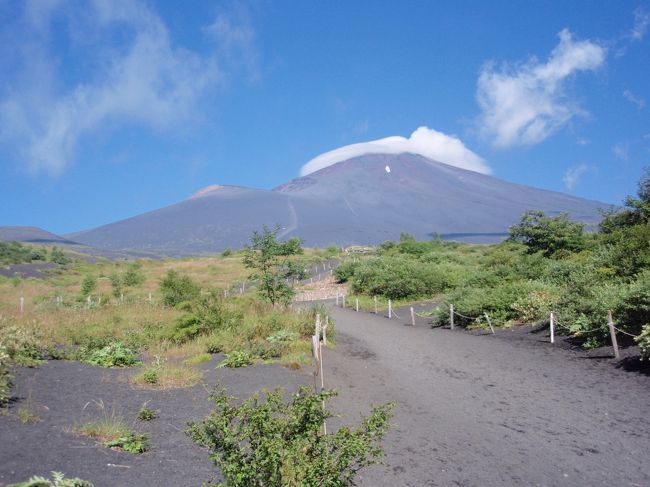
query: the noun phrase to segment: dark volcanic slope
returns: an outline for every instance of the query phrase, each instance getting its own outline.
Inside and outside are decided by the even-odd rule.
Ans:
[[[73,245],[77,243],[37,227],[25,226],[0,226],[0,240],[15,241],[39,244],[56,245],[69,244]]]
[[[607,205],[558,193],[510,183],[488,176],[435,162],[413,154],[389,155],[372,154],[354,158],[292,181],[271,191],[249,189],[237,187],[222,187],[181,203],[98,228],[70,235],[75,240],[89,245],[117,250],[136,250],[169,255],[183,255],[218,251],[228,247],[238,248],[247,242],[252,231],[277,224],[283,228],[282,236],[299,236],[310,246],[364,244],[377,243],[390,238],[397,238],[401,232],[409,232],[420,238],[429,238],[437,232],[445,237],[484,242],[498,239],[527,209],[541,209],[552,215],[566,210],[573,218],[590,223],[598,222],[598,209]]]

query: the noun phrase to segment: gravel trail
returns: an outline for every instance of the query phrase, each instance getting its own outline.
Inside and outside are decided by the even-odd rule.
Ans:
[[[617,369],[610,359],[590,359],[579,353],[528,340],[512,340],[505,334],[480,336],[420,325],[412,327],[374,315],[333,307],[338,332],[337,347],[324,352],[325,387],[338,388],[340,395],[331,406],[345,412],[344,420],[353,420],[372,403],[396,401],[394,425],[386,441],[386,464],[364,471],[362,486],[522,486],[650,486],[650,381],[647,375]]]

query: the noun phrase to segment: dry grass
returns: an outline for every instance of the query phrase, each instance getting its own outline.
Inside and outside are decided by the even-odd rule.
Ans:
[[[179,364],[164,362],[158,364],[152,363],[145,367],[138,373],[129,378],[129,383],[138,388],[153,389],[172,389],[190,387],[201,383],[203,379],[203,373],[194,367]],[[155,380],[151,379],[155,377]]]

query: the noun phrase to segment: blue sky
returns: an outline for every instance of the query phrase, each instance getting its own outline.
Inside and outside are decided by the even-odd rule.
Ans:
[[[650,161],[650,1],[510,1],[479,2],[369,1],[339,2],[296,1],[206,2],[0,0],[0,225],[36,225],[60,234],[93,227],[181,201],[201,188],[215,183],[271,188],[299,175],[304,164],[322,165],[378,145],[358,145],[328,154],[339,147],[385,139],[378,144],[396,151],[412,149],[512,181],[616,204],[635,191],[637,180]]]

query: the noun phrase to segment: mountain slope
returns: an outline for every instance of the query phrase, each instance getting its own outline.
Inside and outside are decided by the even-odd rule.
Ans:
[[[419,238],[430,238],[436,233],[446,237],[485,242],[501,238],[527,209],[540,209],[552,215],[567,211],[572,218],[593,224],[599,220],[598,209],[608,205],[563,194],[511,183],[489,176],[439,163],[414,154],[387,155],[371,154],[344,161],[301,178],[295,179],[270,191],[228,186],[216,186],[180,203],[114,223],[67,236],[85,244],[115,250],[135,250],[168,255],[185,255],[218,251],[228,247],[238,248],[245,244],[254,230],[277,224],[282,228],[281,237],[298,236],[309,246],[367,244],[398,238],[401,232],[409,232]]]

